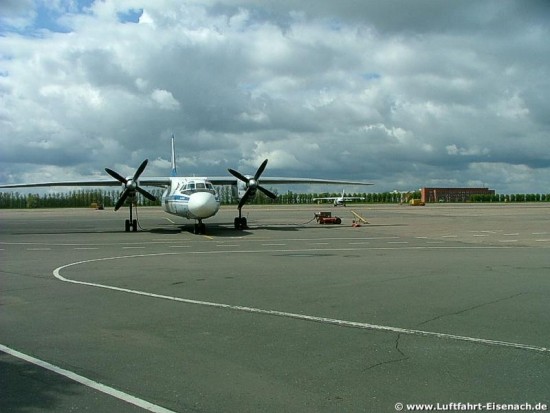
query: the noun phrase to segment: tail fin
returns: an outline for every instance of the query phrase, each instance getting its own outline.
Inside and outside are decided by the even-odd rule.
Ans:
[[[172,147],[171,166],[171,176],[175,177],[176,176],[177,176],[176,162],[175,147],[175,139],[173,134],[172,137],[172,143],[171,141]]]

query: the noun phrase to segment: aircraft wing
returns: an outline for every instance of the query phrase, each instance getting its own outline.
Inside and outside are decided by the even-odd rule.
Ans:
[[[35,183],[3,184],[0,188],[8,189],[21,188],[44,187],[96,187],[121,186],[120,182],[114,179],[102,178],[100,179],[94,179],[74,181],[55,181]],[[261,183],[265,185],[288,184],[323,184],[346,185],[374,185],[371,183],[367,183],[360,181],[336,180],[309,178],[268,177],[261,177]],[[140,177],[139,182],[140,186],[147,186],[164,187],[170,185],[171,181],[171,177]],[[228,176],[215,176],[206,178],[214,185],[235,185],[236,179]],[[336,199],[334,198],[325,198],[328,199]]]
[[[36,183],[6,184],[0,186],[0,188],[10,189],[19,188],[46,187],[85,187],[83,186],[91,187],[119,186],[122,184],[118,181],[113,179],[90,179],[92,180],[68,181],[56,181]],[[140,178],[138,183],[142,186],[157,186],[161,187],[170,185],[170,177],[154,177],[152,178]]]
[[[261,177],[260,181],[262,185],[291,184],[323,184],[346,185],[374,185],[371,183],[367,183],[360,181],[339,180],[335,180],[311,178],[302,178],[280,177]],[[226,177],[209,177],[208,180],[214,185],[234,185],[236,181],[236,178]]]

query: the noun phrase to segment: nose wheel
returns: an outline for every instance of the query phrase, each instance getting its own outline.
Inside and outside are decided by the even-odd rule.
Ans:
[[[194,224],[194,234],[205,234],[206,232],[206,225],[201,221],[203,220],[198,220],[198,222]]]

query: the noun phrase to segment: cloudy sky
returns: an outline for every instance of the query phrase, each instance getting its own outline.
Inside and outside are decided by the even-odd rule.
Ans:
[[[11,183],[77,179],[102,175],[106,166],[129,176],[144,158],[151,159],[146,176],[169,175],[170,137],[175,134],[180,175],[226,175],[228,166],[252,174],[263,159],[270,158],[265,175],[364,180],[376,184],[368,189],[376,192],[415,189],[425,186],[487,186],[501,193],[550,192],[550,2],[543,0],[360,0],[154,0],[0,0],[0,183]]]

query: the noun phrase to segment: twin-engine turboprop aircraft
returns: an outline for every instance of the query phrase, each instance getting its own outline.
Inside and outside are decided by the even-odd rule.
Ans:
[[[266,167],[268,160],[264,161],[253,176],[242,174],[234,169],[227,169],[233,177],[176,177],[175,145],[172,137],[172,177],[140,177],[147,165],[148,159],[144,160],[132,177],[124,177],[111,169],[105,168],[106,172],[116,180],[91,180],[0,185],[0,188],[17,188],[63,186],[113,186],[122,184],[122,191],[115,205],[115,212],[128,201],[129,211],[129,219],[125,219],[125,231],[137,231],[137,220],[133,218],[133,207],[138,193],[151,200],[155,201],[156,197],[141,187],[148,186],[165,188],[162,196],[161,203],[163,210],[168,213],[189,219],[195,220],[194,234],[204,234],[206,229],[203,220],[214,216],[220,208],[220,199],[214,187],[227,185],[236,186],[239,200],[238,209],[238,216],[234,221],[234,227],[241,230],[247,228],[247,221],[240,211],[246,202],[253,199],[259,190],[272,199],[276,198],[275,194],[260,185],[260,178]],[[303,178],[266,177],[261,179],[264,184],[325,184],[348,185],[373,185],[365,182]]]
[[[351,201],[358,200],[362,200],[366,199],[363,197],[345,196],[344,190],[342,190],[342,195],[337,197],[327,197],[313,198],[313,201],[319,201],[324,200],[333,201],[333,204],[335,207],[340,206],[346,206],[346,202]]]

